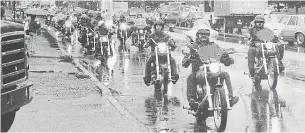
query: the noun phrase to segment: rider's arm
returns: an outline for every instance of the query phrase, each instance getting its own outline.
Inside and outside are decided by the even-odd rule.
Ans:
[[[190,56],[184,56],[184,59],[182,61],[182,66],[186,68],[189,67],[190,63],[191,64]]]

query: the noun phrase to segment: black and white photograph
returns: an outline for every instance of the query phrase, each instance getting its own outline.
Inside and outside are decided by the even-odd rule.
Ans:
[[[0,55],[1,97],[1,132],[155,132],[159,133],[182,132],[205,132],[209,133],[222,132],[305,132],[305,0],[299,0],[1,0],[1,40]]]

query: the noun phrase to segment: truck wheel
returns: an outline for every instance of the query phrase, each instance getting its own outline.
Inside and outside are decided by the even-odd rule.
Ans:
[[[1,132],[7,132],[10,128],[14,121],[15,117],[16,111],[12,111],[14,112],[10,112],[5,114],[1,116]]]

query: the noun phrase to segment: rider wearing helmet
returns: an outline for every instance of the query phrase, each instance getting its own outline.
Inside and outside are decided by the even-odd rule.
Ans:
[[[255,57],[256,57],[258,52],[256,51],[260,51],[260,48],[256,47],[256,42],[260,41],[256,34],[257,34],[257,32],[265,28],[264,26],[265,20],[264,16],[262,15],[257,15],[254,20],[254,24],[252,28],[249,29],[250,36],[251,40],[250,45],[248,52],[248,66],[250,75],[252,79],[255,84],[253,84],[257,87],[260,87],[258,83],[255,83],[254,77],[255,73],[255,69],[254,67],[255,61]],[[281,58],[279,58],[280,73],[281,72],[285,69],[281,60],[283,59]]]
[[[145,72],[145,77],[143,78],[146,85],[149,86],[151,81],[151,66],[150,66],[152,62],[155,62],[155,59],[157,55],[154,55],[154,52],[156,44],[152,41],[153,39],[156,43],[161,42],[168,42],[168,46],[169,45],[171,50],[173,50],[177,47],[174,40],[170,38],[170,36],[163,32],[164,27],[164,23],[161,21],[156,21],[154,24],[154,31],[150,36],[149,34],[148,40],[144,47],[145,48],[151,47],[151,56],[149,59],[146,63]],[[179,76],[177,73],[176,63],[175,61],[171,56],[170,59],[172,79],[174,84],[178,81],[179,77]]]
[[[234,61],[227,53],[222,51],[220,47],[216,44],[212,42],[210,42],[209,38],[210,34],[210,30],[208,29],[199,29],[196,34],[196,39],[193,43],[191,38],[191,44],[189,45],[184,49],[183,50],[184,58],[182,62],[182,66],[186,68],[191,64],[192,64],[192,73],[188,76],[187,81],[187,99],[192,110],[193,110],[197,111],[199,104],[195,101],[201,101],[197,99],[202,99],[202,97],[197,97],[197,84],[207,85],[205,83],[205,78],[204,71],[199,69],[202,65],[202,61],[194,61],[197,60],[201,60],[205,61],[211,58],[217,60],[218,58],[222,64],[223,63],[226,67],[234,63]],[[230,105],[232,106],[238,102],[239,98],[235,96],[234,98],[233,96],[233,92],[229,74],[226,72],[222,72],[214,76],[212,73],[208,73],[208,76],[209,82],[213,82],[215,78],[210,78],[213,77],[220,77],[225,80],[229,94]],[[205,54],[205,57],[199,57],[199,55],[197,52],[200,48],[201,52]],[[200,104],[200,108],[203,108],[203,104]],[[221,55],[220,59],[218,55]]]

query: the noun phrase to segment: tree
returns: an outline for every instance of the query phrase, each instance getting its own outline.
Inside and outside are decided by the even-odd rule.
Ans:
[[[298,9],[305,5],[305,1],[301,0],[296,0],[298,1],[286,1],[286,2],[288,5],[288,7],[292,7],[296,9],[296,14],[299,14],[299,10]]]

